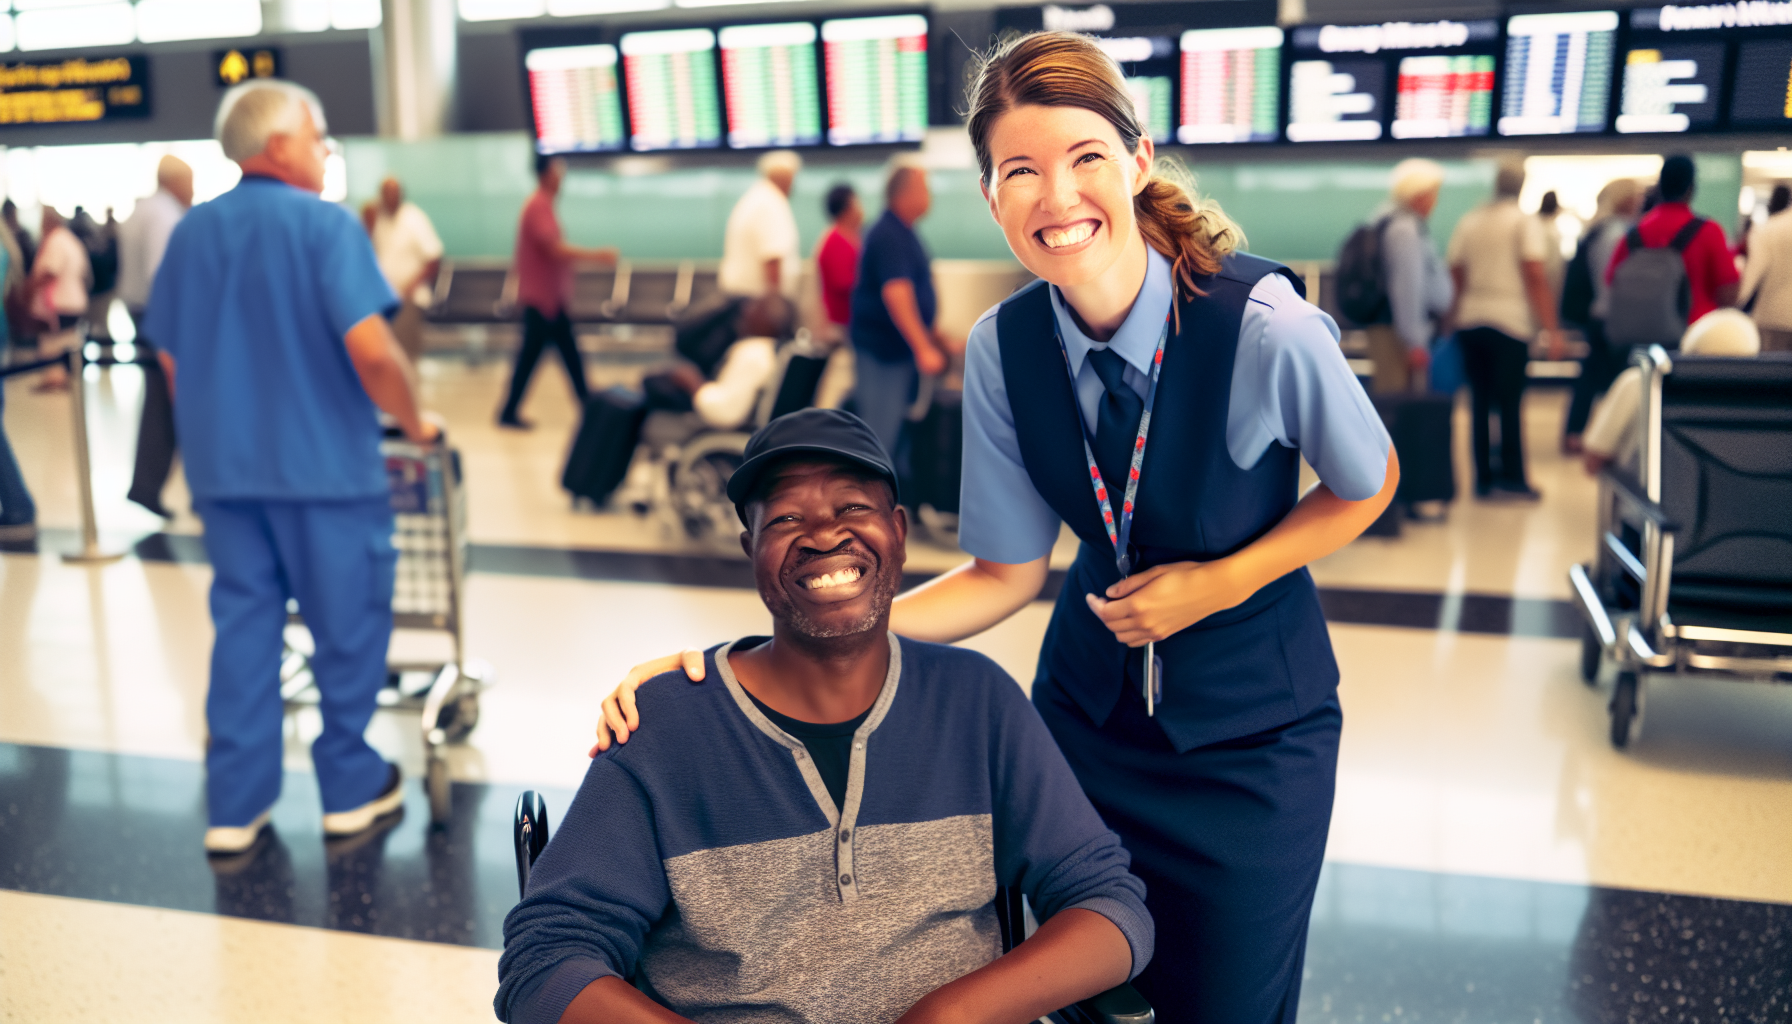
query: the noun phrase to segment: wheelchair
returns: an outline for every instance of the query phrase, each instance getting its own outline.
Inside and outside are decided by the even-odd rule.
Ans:
[[[1154,1010],[1129,982],[1050,1015],[1049,1019],[1060,1024],[1155,1024]],[[514,814],[513,831],[520,898],[524,895],[533,863],[548,843],[550,829],[548,812],[542,796],[531,790],[519,795]],[[994,903],[1001,935],[1003,954],[1011,951],[1026,935],[1026,910],[1022,894],[1007,887],[998,887]]]
[[[1775,353],[1752,359],[1680,356],[1653,345],[1632,357],[1642,373],[1638,472],[1608,466],[1599,479],[1597,558],[1568,572],[1576,603],[1586,620],[1579,665],[1583,681],[1594,686],[1607,662],[1617,669],[1609,707],[1611,744],[1621,750],[1641,736],[1646,676],[1706,672],[1765,683],[1792,683],[1792,359]]]
[[[648,474],[647,490],[633,499],[636,513],[660,518],[669,532],[697,541],[730,546],[742,527],[726,491],[728,480],[744,460],[745,447],[753,432],[774,418],[812,405],[828,356],[804,328],[793,339],[779,347],[774,366],[749,422],[740,430],[715,430],[704,426],[694,413],[653,412],[643,427],[640,458],[647,459],[648,469],[630,468],[631,481],[639,473]]]

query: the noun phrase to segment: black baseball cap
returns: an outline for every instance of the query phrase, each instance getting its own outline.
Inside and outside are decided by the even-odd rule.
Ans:
[[[796,455],[816,455],[832,457],[858,465],[885,479],[899,500],[897,479],[891,460],[868,425],[856,415],[839,409],[808,408],[790,413],[773,420],[753,434],[744,450],[745,459],[728,480],[727,495],[738,507],[743,507],[760,478],[779,462]]]

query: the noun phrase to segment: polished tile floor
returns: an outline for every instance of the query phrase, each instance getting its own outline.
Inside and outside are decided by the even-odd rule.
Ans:
[[[538,377],[528,411],[540,426],[528,435],[490,427],[505,368],[434,359],[424,365],[427,392],[466,458],[474,571],[468,582],[468,652],[496,668],[477,731],[452,751],[458,814],[448,830],[430,831],[420,792],[395,828],[349,850],[323,844],[305,749],[317,723],[301,710],[289,727],[287,784],[267,846],[242,865],[209,865],[198,851],[209,571],[177,480],[170,525],[124,502],[140,379],[131,367],[91,372],[96,491],[105,542],[140,554],[101,568],[73,567],[54,555],[74,545],[78,518],[67,400],[8,382],[6,423],[48,528],[37,552],[0,554],[0,1019],[113,1020],[127,1005],[147,1020],[488,1019],[498,925],[515,889],[507,817],[519,789],[543,788],[558,805],[580,778],[595,705],[628,664],[656,653],[764,629],[767,616],[724,549],[672,537],[652,518],[574,510],[555,484],[575,415],[564,379],[550,366]],[[1792,691],[1704,680],[1653,686],[1643,739],[1624,755],[1604,743],[1604,692],[1580,685],[1564,570],[1591,550],[1592,484],[1553,448],[1564,396],[1540,389],[1526,404],[1533,480],[1547,495],[1537,506],[1455,502],[1444,522],[1408,524],[1399,540],[1365,539],[1316,566],[1344,676],[1345,733],[1327,873],[1315,911],[1302,1021],[1792,1020]],[[970,643],[1026,681],[1049,607],[1039,603]],[[422,761],[414,716],[376,715],[372,740],[416,777]],[[956,563],[950,543],[916,544],[908,568],[919,577]],[[399,635],[400,654],[440,646],[439,636]],[[625,380],[639,368],[593,366],[593,381]]]

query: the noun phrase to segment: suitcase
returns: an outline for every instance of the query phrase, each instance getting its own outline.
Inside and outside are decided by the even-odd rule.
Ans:
[[[776,394],[765,420],[769,422],[788,413],[808,408],[814,404],[817,389],[828,360],[823,356],[792,354],[788,360]]]
[[[1372,400],[1388,430],[1400,460],[1401,478],[1395,498],[1396,503],[1406,505],[1428,501],[1452,501],[1455,496],[1455,479],[1453,467],[1453,424],[1454,396],[1441,394],[1377,395]]]
[[[621,388],[612,388],[592,395],[586,405],[581,423],[562,473],[562,486],[576,497],[585,497],[601,507],[625,477],[636,447],[647,412],[645,400],[641,393]]]
[[[962,392],[941,390],[937,392],[921,420],[906,422],[907,456],[901,483],[903,503],[915,509],[927,504],[940,513],[959,513],[963,439]]]

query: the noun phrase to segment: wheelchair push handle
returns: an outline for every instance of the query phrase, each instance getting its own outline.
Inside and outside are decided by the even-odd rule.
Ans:
[[[514,815],[513,831],[520,898],[525,892],[533,863],[548,842],[550,829],[548,812],[542,797],[532,789],[519,795]]]

